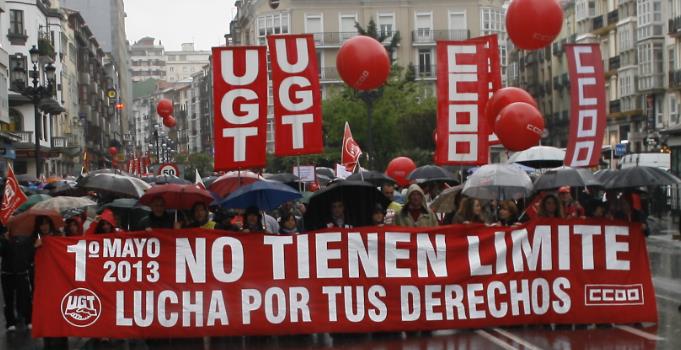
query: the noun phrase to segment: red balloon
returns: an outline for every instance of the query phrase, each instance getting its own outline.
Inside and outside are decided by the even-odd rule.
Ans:
[[[395,180],[399,186],[406,187],[410,182],[407,177],[416,167],[415,163],[410,158],[406,157],[397,157],[390,161],[386,169],[385,174]]]
[[[384,46],[376,40],[370,37],[360,35],[348,39],[341,47],[337,55],[336,62],[336,68],[342,80],[352,87],[358,90],[369,90],[377,88],[384,84],[390,72],[391,64],[386,50]]]
[[[538,108],[538,104],[530,94],[524,90],[516,87],[508,87],[497,90],[490,99],[487,103],[485,113],[489,126],[493,128],[501,110],[512,103],[518,102],[522,102],[530,104],[537,108]]]
[[[539,110],[533,106],[529,104],[521,102],[517,102],[509,105],[501,111],[495,125],[495,132],[502,144],[510,151],[522,151],[538,144],[544,129],[544,120]]]
[[[506,27],[509,37],[514,44],[519,48],[527,50],[535,50],[548,46],[558,36],[562,28],[563,22],[563,12],[559,3],[555,0],[515,0],[511,2],[506,14]]]
[[[166,117],[171,115],[173,112],[173,104],[171,100],[169,99],[163,98],[158,102],[156,110],[159,115],[160,116],[165,119]]]
[[[108,148],[108,152],[111,156],[115,156],[118,152],[118,149],[116,147],[112,146]]]
[[[169,115],[163,119],[163,125],[169,128],[172,128],[176,126],[176,119],[171,115]]]

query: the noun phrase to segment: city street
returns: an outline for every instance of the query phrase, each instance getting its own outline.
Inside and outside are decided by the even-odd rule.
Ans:
[[[659,320],[657,325],[610,325],[567,327],[526,327],[436,331],[428,335],[414,335],[400,336],[391,334],[355,335],[327,335],[276,337],[257,337],[186,339],[147,342],[141,341],[107,341],[70,338],[70,349],[203,349],[207,350],[222,349],[323,349],[327,348],[344,349],[381,350],[402,349],[406,350],[429,349],[488,349],[493,348],[514,349],[681,349],[681,259],[681,241],[671,239],[675,232],[668,223],[647,240],[656,291]],[[31,338],[27,330],[22,329],[12,334],[0,333],[0,350],[17,350],[42,349],[42,342]],[[4,325],[4,318],[0,323]]]

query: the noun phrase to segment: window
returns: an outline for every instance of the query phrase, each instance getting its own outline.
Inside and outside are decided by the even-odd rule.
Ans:
[[[25,35],[24,24],[24,14],[22,10],[18,10],[10,9],[10,34],[19,35]]]
[[[345,40],[355,35],[357,31],[356,32],[355,24],[357,21],[357,14],[340,14],[340,26],[339,30],[341,33],[341,40]]]
[[[416,31],[415,40],[418,41],[433,41],[432,30],[432,13],[417,13],[415,19],[415,33]]]
[[[505,33],[505,16],[501,9],[493,8],[480,8],[481,18],[481,35],[487,35],[499,33]]]
[[[661,0],[637,0],[637,14],[638,36],[639,40],[642,39],[654,36],[659,36],[663,35],[662,31],[663,27],[662,17]]]
[[[670,120],[672,124],[678,124],[679,122],[679,111],[681,108],[679,105],[679,102],[677,98],[673,95],[669,95],[669,104],[670,116]]]
[[[377,23],[379,34],[380,36],[384,36],[388,38],[388,39],[392,37],[395,24],[395,19],[393,13],[382,13],[384,14],[379,13],[377,16]]]
[[[449,24],[448,22],[449,29],[449,40],[463,40],[467,39],[468,35],[468,29],[466,17],[466,13],[462,11],[449,11]]]
[[[432,49],[418,49],[418,75],[423,76],[432,76],[433,72],[432,65]]]
[[[24,81],[28,81],[26,67],[27,69],[27,57],[17,52],[17,54],[9,56],[9,61],[10,89],[18,92],[19,88],[15,82],[19,78],[15,70],[16,67],[22,67],[24,70]]]
[[[650,90],[650,89],[662,87],[662,77],[664,69],[663,64],[663,44],[660,42],[646,42],[638,45],[639,75],[639,79],[638,84],[639,90]]]
[[[281,13],[268,14],[270,15],[259,16],[256,21],[258,37],[258,43],[262,45],[266,44],[266,36],[272,34],[289,34],[289,14],[285,12],[279,12]]]
[[[305,16],[305,33],[313,33],[314,39],[316,44],[323,44],[323,32],[324,32],[323,28],[322,17],[320,14],[316,14],[312,15],[309,14]]]

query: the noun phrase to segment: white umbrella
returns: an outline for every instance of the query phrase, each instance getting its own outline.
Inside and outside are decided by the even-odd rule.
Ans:
[[[531,194],[533,186],[530,177],[523,171],[517,167],[510,164],[489,164],[481,167],[466,181],[462,193],[467,196],[475,198],[491,200],[497,200],[518,199],[527,197]]]
[[[535,146],[523,151],[514,153],[509,159],[507,163],[519,163],[534,168],[555,168],[563,165],[566,152],[563,150],[558,148],[545,146]]]

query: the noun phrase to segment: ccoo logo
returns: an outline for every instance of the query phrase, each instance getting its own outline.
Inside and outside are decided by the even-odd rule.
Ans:
[[[101,315],[102,307],[100,299],[95,293],[88,289],[82,288],[77,288],[72,290],[63,297],[61,304],[61,309],[64,319],[70,324],[77,327],[87,327],[95,323]]]

